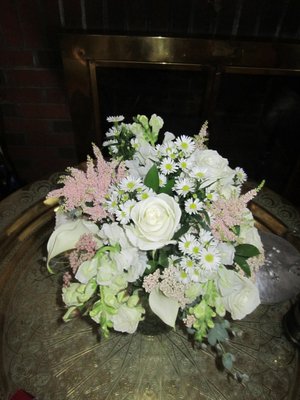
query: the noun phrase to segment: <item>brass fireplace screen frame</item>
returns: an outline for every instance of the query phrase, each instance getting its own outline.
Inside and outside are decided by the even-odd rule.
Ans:
[[[126,68],[160,68],[158,69],[204,71],[208,72],[208,79],[205,96],[204,109],[200,111],[203,120],[210,119],[214,109],[222,76],[226,74],[285,75],[300,75],[300,45],[296,44],[273,42],[259,42],[188,38],[133,36],[78,34],[65,34],[62,39],[62,56],[64,65],[66,86],[68,92],[71,115],[75,137],[75,143],[79,161],[85,160],[86,154],[90,153],[91,141],[101,145],[103,134],[101,126],[99,96],[98,91],[96,70],[98,66]]]

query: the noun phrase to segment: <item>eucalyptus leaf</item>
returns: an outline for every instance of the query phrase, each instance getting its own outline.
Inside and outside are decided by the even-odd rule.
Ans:
[[[233,365],[233,358],[231,353],[224,353],[222,356],[222,363],[225,369],[230,370],[232,369]]]
[[[207,337],[208,341],[210,345],[215,346],[217,342],[222,342],[228,339],[229,337],[228,333],[226,329],[223,324],[224,323],[220,323],[216,322],[213,328],[209,329]]]

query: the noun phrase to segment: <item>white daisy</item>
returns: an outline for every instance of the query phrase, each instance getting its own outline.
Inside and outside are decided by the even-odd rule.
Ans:
[[[193,282],[197,283],[202,281],[201,270],[198,268],[194,268],[187,271],[189,272],[189,276],[192,282]]]
[[[103,142],[103,146],[107,146],[116,145],[118,142],[116,140],[112,139],[108,140]]]
[[[159,154],[163,156],[167,156],[167,157],[173,154],[173,155],[177,153],[176,148],[176,146],[174,142],[173,141],[169,141],[159,146],[157,146],[158,152]]]
[[[192,259],[188,257],[184,257],[181,259],[180,266],[181,268],[187,271],[191,271],[195,266],[195,261]]]
[[[109,123],[120,122],[124,120],[124,116],[120,115],[118,116],[111,116],[107,117],[107,120]]]
[[[183,136],[178,137],[175,142],[178,148],[185,154],[190,154],[194,151],[195,147],[195,144],[192,138],[185,135],[181,135]]]
[[[117,154],[118,152],[118,147],[114,145],[112,145],[110,146],[110,150],[113,154]]]
[[[236,167],[235,170],[235,177],[237,182],[241,184],[245,182],[247,180],[247,176],[243,169],[239,167]]]
[[[195,166],[190,169],[190,173],[191,177],[196,178],[198,180],[204,180],[206,178],[207,174],[207,169],[208,168],[204,167]]]
[[[203,203],[200,202],[198,198],[194,199],[195,198],[191,198],[185,201],[185,210],[189,215],[194,214],[196,213],[203,208]]]
[[[144,188],[140,191],[139,191],[137,195],[137,199],[141,201],[141,200],[145,200],[150,197],[152,197],[156,194],[155,193],[152,189],[148,188],[144,187],[146,188]]]
[[[118,196],[116,192],[113,192],[109,197],[106,202],[105,204],[105,208],[111,213],[115,213],[118,209],[119,200]]]
[[[204,246],[212,242],[213,238],[213,236],[210,231],[204,230],[206,229],[201,229],[199,233],[199,240]]]
[[[201,250],[203,246],[202,245],[201,246],[199,242],[195,240],[192,244],[190,250],[190,255],[195,258],[199,258],[201,254]]]
[[[216,271],[219,265],[220,265],[221,259],[220,255],[216,247],[210,246],[206,249],[202,247],[200,260],[202,265],[206,270],[211,271]]]
[[[166,175],[170,174],[171,173],[176,172],[176,171],[178,167],[176,163],[169,157],[167,157],[167,158],[163,160],[160,166],[161,172]]]
[[[159,173],[159,187],[162,187],[166,185],[167,179],[166,175]]]
[[[121,189],[127,192],[133,192],[137,190],[142,187],[142,183],[140,178],[135,178],[131,176],[130,176],[123,178],[119,185]]]
[[[182,158],[178,160],[178,164],[180,169],[183,171],[187,171],[192,168],[191,162],[190,160],[185,158]]]
[[[193,191],[194,189],[194,183],[191,179],[187,178],[181,178],[177,180],[174,186],[174,188],[178,195],[182,195],[184,197],[189,193]]]
[[[196,241],[194,236],[188,233],[187,233],[181,237],[178,244],[180,250],[185,254],[189,254],[191,251],[192,246],[194,245]]]
[[[209,188],[207,188],[206,191],[206,196],[207,200],[212,201],[212,202],[216,201],[219,197],[218,193]]]
[[[171,266],[176,266],[177,263],[179,259],[179,257],[174,255],[172,255],[168,257],[168,264],[169,268]]]
[[[185,284],[189,283],[190,281],[189,274],[184,270],[178,270],[178,274],[177,277],[179,281]]]
[[[115,126],[111,127],[106,133],[107,134],[105,134],[107,138],[111,137],[118,136],[120,132],[119,131]]]
[[[136,202],[132,200],[129,200],[119,206],[119,210],[116,211],[116,219],[122,224],[127,224],[130,220],[130,213],[132,208]]]

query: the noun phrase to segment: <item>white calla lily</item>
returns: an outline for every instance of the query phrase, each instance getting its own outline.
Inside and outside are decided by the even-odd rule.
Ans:
[[[174,328],[179,308],[179,303],[175,299],[165,296],[158,288],[154,288],[156,289],[152,290],[149,296],[149,304],[152,311],[166,324]]]
[[[68,222],[59,226],[58,228],[54,230],[49,239],[47,245],[48,258],[47,261],[47,267],[50,271],[49,264],[50,260],[54,257],[66,251],[73,249],[80,238],[83,234],[88,233],[96,234],[100,231],[97,225],[91,222],[79,219],[79,220]]]

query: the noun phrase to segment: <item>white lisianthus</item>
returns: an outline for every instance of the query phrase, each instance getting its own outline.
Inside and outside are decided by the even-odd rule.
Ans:
[[[85,284],[89,282],[92,278],[96,277],[97,274],[98,262],[97,258],[93,258],[93,259],[85,261],[80,265],[76,273],[75,278],[80,282]]]
[[[104,224],[99,234],[100,237],[105,241],[107,241],[114,246],[118,244],[121,248],[117,251],[109,253],[111,258],[117,266],[119,271],[126,271],[126,277],[128,282],[133,282],[142,276],[148,266],[147,262],[148,260],[147,255],[139,251],[137,247],[132,246],[125,233],[124,229],[116,223],[109,224]]]
[[[137,328],[139,323],[142,319],[142,314],[145,310],[143,308],[138,306],[136,307],[130,307],[126,304],[122,304],[118,309],[117,314],[113,315],[111,319],[113,323],[114,330],[121,332],[125,332],[131,334],[135,332]]]
[[[131,211],[131,217],[134,223],[126,228],[126,232],[129,239],[132,244],[142,250],[152,250],[161,248],[166,245],[172,243],[172,239],[178,227],[181,216],[181,210],[179,206],[171,196],[162,193],[135,204]]]
[[[240,275],[235,271],[224,268],[219,268],[218,275],[216,282],[218,288],[220,292],[222,301],[225,308],[231,315],[234,320],[240,320],[255,310],[260,303],[259,292],[255,284],[252,283],[250,279]]]

